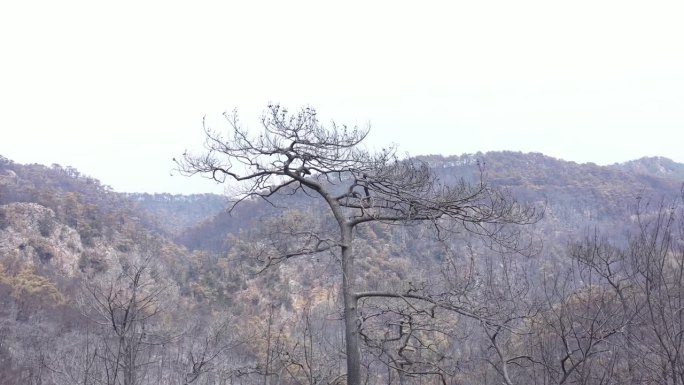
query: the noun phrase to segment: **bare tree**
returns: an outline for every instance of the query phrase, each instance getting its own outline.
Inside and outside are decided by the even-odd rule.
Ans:
[[[102,363],[104,370],[104,383],[109,384],[135,385],[144,383],[147,367],[154,362],[154,350],[170,340],[157,324],[164,307],[162,301],[164,294],[169,292],[170,285],[166,283],[153,266],[151,254],[122,258],[119,265],[114,268],[113,277],[105,277],[99,282],[89,282],[86,286],[87,294],[85,315],[100,326],[103,331],[101,348],[94,354]]]
[[[354,254],[352,243],[356,226],[374,221],[401,223],[429,221],[441,234],[456,223],[467,230],[487,237],[493,244],[508,247],[521,247],[516,233],[507,231],[509,224],[525,224],[539,219],[534,209],[517,204],[507,193],[490,187],[481,179],[479,183],[471,185],[463,181],[455,186],[442,185],[435,177],[427,164],[411,158],[399,159],[393,147],[374,154],[361,146],[369,130],[331,124],[330,128],[320,125],[315,109],[305,107],[294,115],[277,105],[269,105],[262,119],[263,129],[259,135],[252,135],[243,127],[235,114],[224,114],[230,127],[227,136],[204,125],[206,136],[206,152],[200,155],[186,154],[176,163],[180,172],[185,175],[200,174],[221,183],[233,180],[238,186],[235,204],[255,197],[274,203],[279,195],[301,193],[322,199],[337,224],[337,233],[332,237],[306,229],[291,235],[303,241],[300,248],[281,254],[268,256],[266,266],[294,257],[328,251],[337,251],[341,263],[347,366],[347,383],[361,385],[361,368],[358,301],[360,297],[355,287]],[[367,293],[363,297],[380,296]]]
[[[627,370],[616,370],[614,376],[621,383],[627,383],[634,384],[643,383],[640,378],[644,371],[639,369],[638,360],[638,354],[634,338],[636,322],[639,317],[643,296],[639,295],[636,289],[637,272],[631,267],[635,266],[630,260],[628,251],[614,245],[596,231],[593,235],[571,246],[570,255],[573,261],[573,266],[584,284],[604,287],[612,292],[620,305],[611,317],[623,325],[623,330],[614,337],[619,340],[611,342],[616,346],[625,347],[621,349],[615,349],[615,356],[614,361],[625,365]]]
[[[641,353],[643,372],[648,373],[655,382],[666,384],[684,384],[684,297],[684,217],[680,201],[669,204],[662,203],[654,210],[649,210],[648,206],[640,202],[636,213],[638,232],[631,238],[628,251],[635,273],[633,281],[641,308],[635,315],[637,325],[644,325],[638,330],[634,330],[632,337]]]
[[[230,332],[233,320],[230,316],[207,325],[207,320],[203,317],[195,317],[188,321],[193,324],[179,340],[180,346],[178,350],[179,354],[178,360],[181,368],[184,369],[182,384],[187,385],[198,383],[203,376],[219,371],[220,361],[228,361],[225,356],[229,352],[243,343]]]
[[[631,220],[635,228],[629,235],[627,243],[616,243],[600,236],[599,231],[570,247],[572,265],[562,269],[555,267],[546,272],[543,285],[544,309],[530,319],[530,337],[526,339],[534,377],[558,383],[606,384],[615,383],[641,384],[645,383],[684,384],[682,357],[684,350],[684,248],[684,226],[681,203],[650,205],[640,198]]]
[[[617,337],[624,331],[625,320],[616,316],[621,311],[621,305],[614,292],[606,286],[587,284],[581,284],[576,270],[569,270],[564,273],[558,273],[545,277],[544,290],[546,309],[540,312],[538,316],[532,319],[531,330],[535,333],[532,339],[533,353],[542,370],[539,376],[558,384],[570,383],[591,384],[611,383],[615,374],[613,369],[616,358],[613,350]]]

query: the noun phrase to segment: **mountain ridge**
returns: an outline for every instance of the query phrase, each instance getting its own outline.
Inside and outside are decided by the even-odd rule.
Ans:
[[[287,229],[325,232],[330,213],[312,196],[298,194],[275,197],[276,208],[260,200],[245,200],[231,212],[225,211],[226,198],[215,194],[190,195],[118,193],[74,169],[58,166],[20,165],[0,157],[0,363],[0,377],[12,383],[30,383],[25,374],[40,376],[45,364],[79,372],[65,357],[78,355],[113,341],[122,341],[111,328],[120,313],[112,312],[109,321],[93,325],[91,317],[105,314],[102,301],[128,303],[136,297],[125,297],[136,284],[128,279],[140,275],[156,300],[149,317],[139,321],[150,339],[138,346],[150,362],[161,357],[169,366],[158,372],[179,379],[198,366],[190,358],[202,356],[193,341],[205,341],[205,349],[215,341],[232,348],[217,348],[210,370],[215,377],[229,372],[258,378],[248,384],[260,383],[263,363],[283,351],[283,366],[293,362],[302,346],[343,345],[339,337],[339,268],[335,258],[325,253],[297,258],[257,274],[260,252],[291,243]],[[484,273],[510,266],[508,273],[539,283],[556,272],[573,268],[567,246],[597,233],[617,245],[628,245],[624,237],[639,226],[634,215],[634,205],[647,201],[654,202],[643,215],[658,215],[661,202],[668,202],[681,194],[681,180],[673,173],[636,167],[638,159],[627,168],[564,161],[537,153],[493,152],[455,156],[430,155],[418,158],[430,164],[437,178],[447,185],[463,179],[477,181],[483,175],[486,183],[509,192],[517,199],[545,209],[544,219],[523,229],[545,248],[524,257],[500,256],[471,233],[455,231],[444,244],[426,225],[395,226],[379,223],[359,226],[355,244],[359,289],[414,293],[445,277],[462,289],[482,287]],[[568,285],[569,292],[548,303],[549,308],[580,300],[572,291],[583,284],[579,280]],[[443,346],[455,359],[453,365],[479,351]],[[463,383],[480,383],[475,371],[462,367]],[[327,356],[335,373],[339,370],[337,348]],[[460,327],[464,319],[454,317],[440,327]],[[312,337],[312,325],[328,334],[321,341]],[[228,325],[232,335],[207,335],[222,328],[217,325]],[[469,346],[489,346],[474,336]],[[468,339],[482,324],[474,323],[468,330]],[[269,350],[270,342],[277,340],[277,351]],[[147,383],[173,383],[162,378]],[[534,329],[520,335],[537,336]],[[486,363],[477,370],[492,370]],[[660,158],[657,164],[673,166]],[[43,377],[40,383],[54,384]],[[371,304],[365,310],[380,309]]]

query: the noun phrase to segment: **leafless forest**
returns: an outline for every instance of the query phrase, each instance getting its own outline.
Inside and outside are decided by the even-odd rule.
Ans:
[[[565,162],[541,155],[506,152],[452,156],[405,157],[392,147],[374,153],[363,148],[366,130],[320,123],[313,108],[289,112],[278,106],[268,107],[260,131],[247,132],[235,115],[226,115],[226,127],[206,127],[206,152],[177,156],[179,174],[200,174],[232,186],[232,200],[212,195],[121,194],[68,166],[21,165],[0,157],[0,384],[213,384],[508,384],[684,384],[684,217],[681,184],[684,179],[684,166],[663,158],[646,158],[609,167]]]

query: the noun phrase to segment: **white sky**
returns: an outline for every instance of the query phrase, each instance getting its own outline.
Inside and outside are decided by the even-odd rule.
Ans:
[[[606,164],[659,154],[684,163],[684,1],[521,0],[479,1],[213,1],[25,1],[0,1],[0,154],[18,162],[71,165],[120,191],[175,192],[221,192],[221,188],[199,178],[170,177],[173,156],[202,145],[201,119],[205,115],[217,122],[221,113],[237,107],[242,117],[253,126],[267,102],[279,102],[292,110],[306,104],[316,108],[323,120],[372,126],[370,145],[377,147],[392,143],[413,155],[439,153],[446,155],[494,150],[533,151],[568,160]]]

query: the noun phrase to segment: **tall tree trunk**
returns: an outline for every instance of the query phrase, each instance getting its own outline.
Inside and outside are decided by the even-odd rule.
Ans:
[[[352,227],[346,224],[341,226],[342,232],[341,258],[343,277],[343,284],[342,288],[344,300],[345,337],[347,358],[347,385],[361,385],[360,360],[359,335],[358,299],[354,290],[354,259],[352,245]]]

